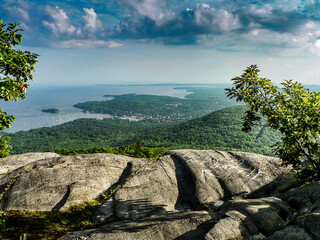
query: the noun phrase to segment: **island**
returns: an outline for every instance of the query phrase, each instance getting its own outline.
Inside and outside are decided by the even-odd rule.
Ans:
[[[59,113],[59,109],[55,108],[51,108],[47,109],[43,109],[41,110],[42,112],[51,113]]]

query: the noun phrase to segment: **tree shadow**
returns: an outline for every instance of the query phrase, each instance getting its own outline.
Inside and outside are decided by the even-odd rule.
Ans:
[[[68,197],[69,198],[71,191],[71,185],[68,185],[67,187],[67,191],[60,201],[53,207],[51,211],[54,213],[60,212],[58,211],[64,206],[67,201]]]
[[[133,166],[132,162],[128,162],[127,165],[120,176],[118,181],[110,186],[102,195],[106,196],[110,194],[113,191],[119,186],[123,185],[126,181],[128,177],[132,174]]]
[[[123,204],[129,205],[137,209],[144,209],[149,211],[156,209],[162,209],[157,215],[151,214],[142,218],[122,220],[114,222],[110,222],[104,225],[95,231],[102,233],[118,233],[123,232],[132,233],[136,233],[155,226],[162,224],[166,222],[170,224],[175,221],[179,220],[194,221],[191,219],[199,218],[203,218],[208,217],[208,212],[198,212],[184,211],[170,212],[163,210],[164,205],[153,205],[150,201],[142,200],[131,200],[127,201],[124,201]],[[216,222],[215,218],[212,215],[210,220],[203,223],[199,224],[198,230],[203,230],[200,232],[204,233],[213,226],[213,221]],[[189,233],[190,237],[195,233]],[[195,222],[198,220],[194,220]]]

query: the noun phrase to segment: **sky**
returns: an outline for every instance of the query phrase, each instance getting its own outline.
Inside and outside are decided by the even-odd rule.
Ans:
[[[34,85],[77,85],[110,84],[197,83],[231,83],[232,78],[241,75],[244,69],[252,64],[257,64],[261,72],[261,76],[267,77],[277,84],[288,78],[306,84],[320,84],[320,2],[316,0],[189,0],[68,0],[61,1],[46,0],[0,0],[0,17],[5,23],[18,22],[23,30],[23,38],[20,48],[39,54],[39,61],[36,66]]]

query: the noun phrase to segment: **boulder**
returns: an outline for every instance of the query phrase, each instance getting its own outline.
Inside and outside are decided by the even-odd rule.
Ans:
[[[250,233],[247,228],[246,223],[250,220],[246,220],[247,217],[239,212],[235,211],[230,211],[225,214],[229,217],[227,217],[220,220],[219,221],[205,236],[205,240],[217,240],[238,239],[249,239],[250,237]],[[255,226],[251,223],[247,224],[251,226]],[[253,231],[257,231],[255,228]]]
[[[309,236],[309,235],[305,230],[295,226],[289,226],[277,231],[267,238],[269,240],[278,240],[282,239],[289,240],[313,240],[313,238]]]
[[[65,210],[74,205],[97,198],[100,194],[105,193],[116,185],[122,182],[142,165],[148,162],[144,159],[137,159],[119,155],[107,154],[86,154],[82,155],[68,156],[48,158],[30,163],[22,167],[0,177],[0,190],[3,196],[0,202],[0,210],[15,210],[54,211]]]
[[[315,182],[301,186],[284,193],[284,194],[280,195],[280,197],[290,204],[295,209],[303,212],[304,211],[312,210],[314,208],[319,208],[320,206],[320,182],[318,181],[319,182]]]
[[[14,155],[4,158],[0,159],[0,174],[4,174],[24,166],[32,162],[48,158],[59,157],[60,155],[50,152],[45,152],[41,153],[26,153],[18,155]]]
[[[257,235],[268,235],[275,227],[284,226],[286,223],[286,219],[292,214],[292,210],[286,203],[279,199],[270,197],[272,198],[251,199],[241,200],[231,200],[226,203],[220,213],[224,213],[218,222],[206,235],[205,240],[210,240],[244,239],[249,239]]]
[[[312,235],[313,239],[318,240],[320,240],[320,213],[312,213],[308,214],[305,214],[298,217],[297,218],[295,222],[295,225],[300,227],[304,229],[311,235]]]

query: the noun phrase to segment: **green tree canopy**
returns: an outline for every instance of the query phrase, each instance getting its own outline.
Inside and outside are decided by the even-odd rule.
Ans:
[[[236,77],[232,79],[234,86],[230,89],[226,89],[228,98],[236,98],[236,100],[244,102],[248,107],[243,122],[243,131],[250,131],[252,127],[260,122],[262,116],[266,117],[268,126],[281,132],[282,133],[281,142],[276,149],[276,154],[282,159],[284,164],[291,164],[298,169],[298,175],[305,180],[310,179],[316,179],[320,180],[320,147],[319,143],[320,123],[320,93],[311,91],[300,84],[291,80],[286,80],[281,83],[282,87],[277,87],[268,79],[259,77],[259,68],[255,65],[250,65],[240,77]]]
[[[15,23],[5,24],[0,19],[0,98],[6,101],[13,100],[24,99],[27,87],[29,86],[27,82],[33,79],[32,73],[34,70],[34,66],[38,59],[37,60],[38,55],[27,51],[22,51],[18,49],[15,49],[15,46],[20,45],[22,37],[20,33],[23,29],[18,29],[19,24]],[[11,127],[11,123],[15,120],[14,116],[9,115],[0,108],[0,130],[2,130]],[[7,156],[11,148],[7,138],[3,139],[0,135],[0,157]]]

